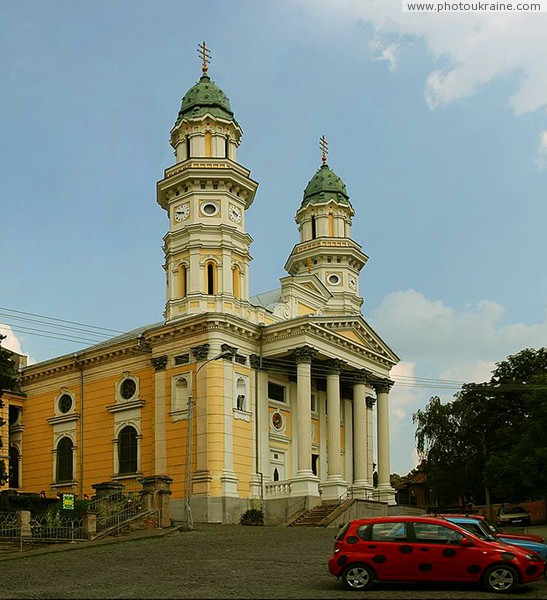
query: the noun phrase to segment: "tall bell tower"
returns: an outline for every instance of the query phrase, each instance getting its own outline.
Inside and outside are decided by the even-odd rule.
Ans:
[[[176,164],[165,170],[164,178],[157,183],[157,201],[167,212],[169,219],[169,232],[163,237],[167,288],[166,294],[165,321],[169,322],[190,314],[209,312],[226,312],[242,316],[249,299],[249,272],[251,236],[245,231],[245,211],[252,205],[258,184],[250,178],[250,171],[237,163],[237,152],[243,132],[232,111],[229,99],[208,75],[210,52],[203,41],[198,48],[202,63],[202,74],[198,82],[184,95],[175,124],[171,131],[170,142],[176,156]]]
[[[320,142],[322,153],[322,164],[306,187],[301,205],[296,214],[295,218],[300,234],[300,241],[293,249],[285,265],[286,271],[292,276],[315,274],[331,294],[325,310],[329,314],[359,314],[363,301],[359,294],[358,277],[368,258],[361,250],[361,246],[351,239],[351,223],[355,212],[349,199],[345,184],[330,168],[327,163],[327,143],[323,135]]]

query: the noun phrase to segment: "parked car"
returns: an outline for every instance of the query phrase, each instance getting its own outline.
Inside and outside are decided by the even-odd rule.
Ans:
[[[452,581],[480,583],[489,592],[509,592],[520,584],[525,584],[542,578],[545,571],[545,564],[539,555],[518,547],[483,539],[444,519],[432,517],[402,517],[380,517],[350,521],[340,531],[335,540],[334,551],[328,562],[329,572],[342,580],[343,585],[350,590],[362,591],[371,587],[375,581]]]
[[[522,537],[515,535],[508,537],[503,533],[493,533],[488,526],[484,517],[472,515],[456,515],[448,514],[439,516],[471,532],[478,536],[491,541],[498,541],[524,548],[526,550],[537,553],[544,561],[547,560],[547,544],[530,539],[525,536]]]
[[[529,526],[531,523],[530,513],[520,506],[514,507],[502,507],[499,512],[498,519],[500,526],[509,525],[518,525]]]

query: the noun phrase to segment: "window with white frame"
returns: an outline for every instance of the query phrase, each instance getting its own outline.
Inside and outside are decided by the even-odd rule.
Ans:
[[[74,464],[73,457],[74,445],[72,439],[67,436],[63,436],[58,442],[56,448],[56,483],[64,483],[73,481],[74,475]]]
[[[123,475],[137,473],[138,471],[138,434],[136,429],[132,425],[127,425],[121,429],[118,435],[117,451],[118,453],[118,474]]]
[[[287,403],[286,396],[286,387],[271,381],[268,381],[268,399],[273,400],[278,402]]]

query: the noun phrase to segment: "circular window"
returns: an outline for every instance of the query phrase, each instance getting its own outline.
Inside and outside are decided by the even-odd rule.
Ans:
[[[135,395],[136,391],[136,383],[133,379],[127,378],[122,383],[120,389],[121,397],[127,400],[131,398]]]
[[[272,415],[272,423],[273,427],[277,430],[279,430],[283,429],[284,424],[284,420],[282,414],[279,412],[274,412]]]
[[[68,394],[63,394],[59,399],[58,403],[59,411],[64,414],[68,413],[72,408],[73,404],[73,400],[72,397]]]
[[[217,204],[215,203],[206,203],[202,205],[201,209],[204,214],[208,216],[212,216],[218,213],[219,212],[219,208]]]
[[[340,282],[340,278],[339,276],[335,274],[332,274],[328,276],[327,280],[329,284],[334,285],[338,285]]]

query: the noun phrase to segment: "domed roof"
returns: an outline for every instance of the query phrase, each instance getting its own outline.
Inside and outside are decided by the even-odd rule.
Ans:
[[[229,99],[223,91],[211,80],[209,76],[205,73],[196,84],[187,91],[183,98],[175,125],[177,125],[184,117],[189,118],[198,118],[208,113],[215,117],[218,117],[236,122],[231,108]]]
[[[330,168],[327,164],[323,164],[317,171],[308,184],[305,189],[301,208],[309,204],[315,204],[324,202],[333,199],[340,203],[351,206],[345,184]]]

